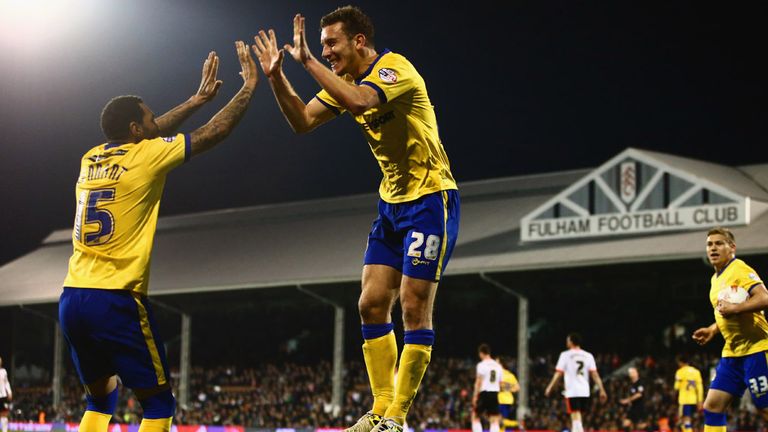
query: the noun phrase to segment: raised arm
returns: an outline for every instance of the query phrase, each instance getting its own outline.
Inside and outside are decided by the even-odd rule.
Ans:
[[[284,74],[282,68],[282,63],[285,51],[277,49],[276,38],[274,32],[271,28],[267,33],[262,30],[254,37],[253,51],[259,60],[261,67],[268,79],[276,100],[284,116],[295,133],[305,133],[334,118],[336,114],[315,99],[313,99],[306,105],[297,94]]]
[[[203,105],[215,97],[223,81],[217,79],[217,74],[219,63],[219,58],[214,51],[211,51],[208,56],[203,65],[201,82],[197,93],[191,97],[186,101],[160,116],[156,120],[161,136],[168,136],[176,133],[181,124]]]
[[[236,47],[239,61],[242,69],[240,74],[244,81],[243,85],[236,95],[216,114],[204,125],[190,134],[192,155],[196,155],[213,147],[229,135],[244,115],[254,91],[258,83],[258,73],[256,65],[248,50],[248,46],[243,41],[236,41]]]
[[[354,115],[361,115],[368,110],[382,104],[378,94],[374,89],[367,86],[359,86],[342,80],[312,55],[306,42],[305,21],[303,15],[297,14],[294,18],[294,46],[286,44],[284,47],[297,62],[301,63],[322,88],[327,92],[340,104]]]

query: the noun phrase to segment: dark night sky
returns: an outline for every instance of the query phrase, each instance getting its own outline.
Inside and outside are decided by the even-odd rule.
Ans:
[[[424,76],[437,114],[442,138],[458,182],[597,166],[629,145],[728,164],[767,163],[766,140],[766,14],[765,8],[721,2],[712,7],[700,2],[601,2],[555,1],[473,2],[366,1],[358,3],[376,23],[377,46],[404,54]],[[198,89],[200,65],[210,49],[221,56],[220,78],[225,81],[218,98],[190,119],[182,129],[189,132],[202,124],[234,94],[241,84],[232,41],[247,40],[261,28],[275,27],[280,43],[291,42],[293,14],[305,13],[313,53],[319,57],[319,17],[343,3],[326,1],[104,0],[71,0],[77,7],[57,12],[49,23],[16,21],[10,30],[8,10],[0,15],[0,133],[2,185],[0,189],[0,264],[33,250],[50,231],[71,226],[74,212],[74,185],[82,153],[102,141],[98,114],[107,100],[118,94],[139,94],[159,114],[185,100]],[[168,179],[161,215],[376,191],[381,175],[361,133],[347,115],[305,136],[294,136],[281,115],[266,81],[262,80],[248,113],[236,131],[221,146],[174,171]],[[285,59],[284,70],[303,99],[311,99],[318,87],[293,59]]]

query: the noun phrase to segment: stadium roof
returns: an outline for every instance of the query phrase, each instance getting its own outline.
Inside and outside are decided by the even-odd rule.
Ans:
[[[155,239],[150,292],[154,296],[168,294],[359,281],[366,235],[375,216],[377,195],[368,194],[327,199],[222,210],[160,218]],[[482,273],[511,272],[524,270],[696,258],[704,256],[702,230],[696,230],[532,242],[521,242],[520,220],[596,170],[580,170],[460,183],[462,201],[460,238],[445,276]],[[748,199],[751,218],[749,225],[734,227],[740,255],[768,254],[768,164],[753,165],[736,168],[643,150],[627,149],[614,159],[633,157],[691,178],[698,178]],[[0,267],[0,305],[57,302],[71,252],[71,228],[53,231],[36,250]]]

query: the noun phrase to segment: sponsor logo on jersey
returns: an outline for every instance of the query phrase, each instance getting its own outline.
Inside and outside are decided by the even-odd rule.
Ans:
[[[163,140],[169,143],[173,142],[175,139],[175,137],[162,137]]]
[[[758,278],[756,274],[754,273],[749,273],[749,275],[748,275],[750,279],[754,280],[758,280]]]
[[[378,116],[365,117],[367,121],[360,124],[366,130],[378,130],[384,124],[394,119],[395,115],[394,111],[390,111],[385,113]]]
[[[378,70],[379,77],[380,79],[385,82],[392,83],[396,83],[398,78],[396,73],[394,70],[387,68],[382,68]]]

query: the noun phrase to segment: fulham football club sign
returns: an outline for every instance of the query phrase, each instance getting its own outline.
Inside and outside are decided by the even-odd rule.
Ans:
[[[748,224],[750,219],[750,198],[735,193],[711,181],[667,163],[663,157],[654,157],[655,154],[630,148],[613,158],[524,217],[521,222],[521,240],[528,242],[549,240],[701,229],[718,225],[734,226]]]

